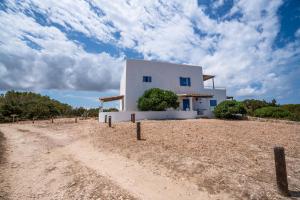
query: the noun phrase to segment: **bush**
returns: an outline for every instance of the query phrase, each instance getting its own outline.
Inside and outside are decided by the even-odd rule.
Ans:
[[[264,100],[248,99],[245,100],[241,102],[244,104],[244,105],[247,111],[247,114],[250,115],[254,115],[254,111],[257,109],[270,106],[276,106],[276,100],[274,99],[270,102],[268,102]]]
[[[246,110],[243,104],[240,102],[233,100],[229,101],[224,101],[216,106],[214,110],[214,113],[217,118],[226,119],[236,119],[240,118],[240,115],[242,115],[246,114]]]
[[[254,111],[254,116],[256,117],[269,118],[284,119],[282,118],[289,119],[293,117],[292,113],[287,110],[280,107],[263,107],[265,108],[261,108]]]
[[[300,104],[285,104],[287,105],[282,105],[281,108],[282,108],[289,111],[290,113],[291,111],[291,117],[290,115],[289,119],[295,121],[300,121]]]
[[[110,108],[106,109],[103,109],[103,112],[118,112],[120,111],[116,108]]]
[[[172,108],[176,109],[179,105],[177,101],[178,98],[176,94],[171,91],[159,89],[160,88],[151,88],[153,89],[146,90],[142,96],[138,99],[138,109],[142,111],[163,111],[167,109],[168,108]]]

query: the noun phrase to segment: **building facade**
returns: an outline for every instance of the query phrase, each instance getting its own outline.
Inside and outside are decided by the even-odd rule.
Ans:
[[[153,88],[158,88],[172,91],[178,95],[180,105],[178,110],[186,110],[184,111],[193,110],[201,114],[208,110],[212,110],[214,106],[227,99],[226,98],[226,89],[220,89],[214,88],[214,83],[212,88],[204,88],[204,81],[213,80],[215,76],[207,75],[203,75],[202,67],[189,65],[177,64],[163,62],[139,60],[126,60],[126,65],[120,83],[120,95],[124,98],[120,104],[120,110],[129,111],[138,111],[137,104],[138,98],[143,95],[144,91]]]
[[[214,88],[214,75],[204,75],[201,66],[197,66],[154,61],[138,60],[126,60],[125,66],[120,83],[120,96],[99,98],[102,103],[109,101],[120,100],[120,111],[124,113],[139,112],[138,109],[137,102],[140,96],[142,96],[145,91],[152,88],[158,88],[172,91],[177,94],[179,103],[178,113],[173,112],[172,116],[176,116],[182,111],[189,111],[197,114],[189,115],[192,116],[202,116],[211,117],[214,107],[223,101],[227,99],[225,88]],[[212,87],[207,89],[204,85],[204,81],[212,81]],[[155,118],[155,114],[150,114],[154,120]],[[140,112],[139,115],[146,115],[148,114]],[[181,115],[187,116],[187,113],[180,114]]]

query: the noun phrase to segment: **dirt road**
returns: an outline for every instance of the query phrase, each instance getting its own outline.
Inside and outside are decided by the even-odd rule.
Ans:
[[[48,121],[39,121],[35,123],[0,124],[0,199],[159,199],[278,199],[287,199],[277,193],[274,169],[273,148],[276,144],[286,147],[286,155],[289,185],[290,189],[294,191],[294,199],[300,196],[300,123],[258,122],[250,121],[194,120],[170,121],[142,121],[142,136],[144,140],[137,143],[135,135],[135,123],[113,123],[113,128],[108,128],[106,124],[100,124],[94,120],[86,120],[76,123],[71,119],[56,120],[53,124]]]
[[[95,143],[94,128],[99,124],[94,121],[81,121],[76,124],[65,120],[57,121],[53,124],[45,121],[43,122],[15,124],[4,124],[0,125],[0,129],[1,133],[0,154],[1,161],[0,166],[0,199],[153,199],[157,200],[162,199],[231,199],[230,195],[223,192],[216,194],[211,194],[204,188],[200,189],[196,184],[184,179],[175,179],[162,172],[158,173],[151,167],[140,163],[121,154],[108,150],[97,148]]]

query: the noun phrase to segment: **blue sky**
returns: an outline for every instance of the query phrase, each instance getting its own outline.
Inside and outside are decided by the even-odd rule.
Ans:
[[[300,103],[300,0],[218,0],[214,1],[204,0],[174,0],[170,1],[160,0],[147,0],[143,1],[133,0],[116,0],[112,1],[98,0],[64,0],[60,1],[54,0],[43,1],[37,0],[1,0],[0,5],[0,91],[4,92],[11,89],[39,92],[74,106],[95,107],[99,106],[98,97],[118,94],[119,82],[126,58],[157,60],[179,63],[184,63],[203,66],[204,73],[216,75],[215,82],[217,86],[226,86],[228,95],[241,99],[250,98],[265,99],[269,100],[273,98],[277,99],[279,103]],[[116,106],[115,102],[106,106]]]

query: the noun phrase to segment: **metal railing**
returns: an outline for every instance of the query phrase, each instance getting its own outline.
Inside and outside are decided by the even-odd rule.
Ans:
[[[215,89],[226,90],[226,87],[214,87],[214,88],[211,86],[205,86],[204,89]]]

